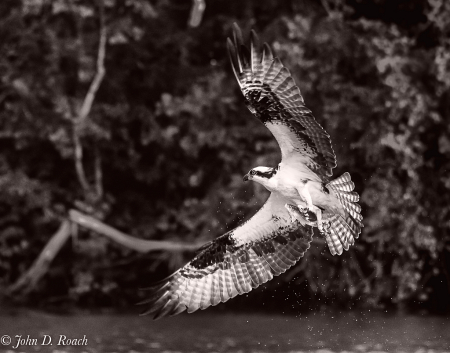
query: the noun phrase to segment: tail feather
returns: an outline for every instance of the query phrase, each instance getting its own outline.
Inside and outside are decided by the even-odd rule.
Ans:
[[[361,232],[362,224],[361,206],[356,203],[359,199],[359,195],[355,192],[353,190],[355,186],[352,181],[349,173],[344,173],[344,174],[327,184],[327,187],[334,191],[344,209],[345,217],[335,214],[329,220],[330,227],[325,231],[325,235],[328,246],[332,255],[338,254],[342,254],[342,249],[348,250],[349,246],[353,245]]]
[[[327,243],[328,247],[330,251],[333,256],[337,254],[342,254],[343,250],[343,246],[339,238],[335,233],[335,231],[331,228],[326,232],[325,233],[325,239]]]
[[[361,219],[362,221],[362,217],[360,213],[361,212],[361,208],[359,204],[353,203],[348,202],[340,200],[342,205],[343,205],[345,210],[354,218],[360,221]]]
[[[354,189],[355,185],[352,181],[336,185],[336,188],[340,191],[350,192],[351,191]]]
[[[339,198],[346,201],[353,202],[358,202],[359,200],[359,195],[355,192],[349,192],[341,190],[339,190],[338,198]]]
[[[346,172],[339,177],[331,181],[330,181],[328,185],[333,185],[344,184],[351,181],[351,177],[349,173],[347,172]]]
[[[346,210],[350,212],[350,210],[354,211],[356,214],[360,214],[361,210],[361,206],[357,203],[353,202],[350,202],[342,200],[341,202],[344,206],[346,209]]]
[[[356,228],[348,225],[346,221],[339,215],[334,215],[330,220],[330,225],[329,229],[325,233],[325,238],[330,251],[332,255],[341,255],[344,250],[348,250],[350,246],[354,244],[354,239],[357,237],[355,232]]]

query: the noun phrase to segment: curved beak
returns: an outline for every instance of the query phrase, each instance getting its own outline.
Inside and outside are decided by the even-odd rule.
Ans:
[[[245,182],[249,180],[249,174],[245,174],[247,175],[244,175],[243,180]]]

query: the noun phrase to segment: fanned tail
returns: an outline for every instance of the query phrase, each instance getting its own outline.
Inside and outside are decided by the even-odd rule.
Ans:
[[[329,248],[332,255],[342,255],[343,249],[348,250],[350,246],[354,244],[354,240],[358,238],[363,226],[362,222],[361,207],[357,202],[359,201],[359,195],[355,192],[353,192],[355,186],[351,179],[350,174],[346,172],[344,174],[327,184],[327,188],[332,189],[336,194],[345,211],[345,219],[339,215],[333,215],[329,220],[329,226],[325,231],[325,237]]]

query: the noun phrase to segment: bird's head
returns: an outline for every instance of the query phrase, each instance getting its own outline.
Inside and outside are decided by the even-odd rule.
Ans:
[[[260,166],[250,170],[243,178],[244,181],[253,180],[265,186],[267,186],[269,182],[270,179],[276,174],[277,170],[278,169],[267,167]]]

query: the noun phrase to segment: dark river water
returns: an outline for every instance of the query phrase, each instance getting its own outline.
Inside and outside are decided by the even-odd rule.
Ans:
[[[404,352],[427,353],[450,352],[450,318],[423,316],[395,316],[369,312],[361,313],[316,313],[299,317],[281,316],[218,314],[198,313],[154,321],[149,318],[132,315],[96,315],[58,316],[44,313],[28,312],[16,316],[0,315],[0,351],[13,353],[22,352],[127,352],[131,353],[152,352],[174,353],[181,352],[312,352],[320,353],[341,352]]]

